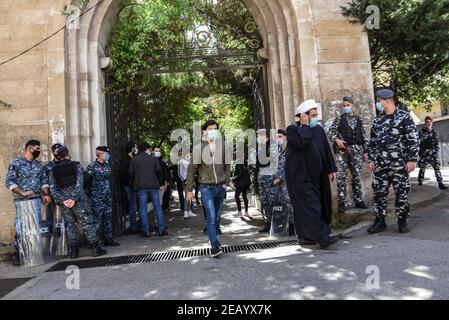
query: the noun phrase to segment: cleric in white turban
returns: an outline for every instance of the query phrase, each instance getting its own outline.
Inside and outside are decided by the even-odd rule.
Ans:
[[[330,180],[335,180],[337,170],[325,131],[318,122],[318,104],[313,100],[306,100],[295,110],[296,122],[287,128],[287,136],[286,181],[289,194],[294,211],[295,226],[298,236],[298,245],[309,245],[318,244],[324,249],[337,242],[339,238],[331,236],[330,225],[331,221],[332,201]]]

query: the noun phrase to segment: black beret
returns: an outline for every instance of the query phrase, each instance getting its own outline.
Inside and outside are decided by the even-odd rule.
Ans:
[[[281,134],[285,136],[287,135],[285,130],[281,129],[278,129],[278,134]]]
[[[394,97],[395,93],[391,90],[387,89],[382,89],[376,92],[376,97],[382,99],[386,99]]]
[[[106,146],[99,146],[95,149],[98,151],[100,151],[109,153],[110,151],[110,149]]]
[[[349,96],[345,96],[344,98],[343,96],[343,101],[350,102],[352,104],[354,104],[354,100],[353,97]]]

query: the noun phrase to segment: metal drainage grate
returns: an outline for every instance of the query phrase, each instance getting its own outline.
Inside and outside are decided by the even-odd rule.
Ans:
[[[57,263],[45,272],[63,271],[69,266],[76,266],[81,269],[100,267],[108,267],[129,264],[137,264],[151,262],[175,260],[185,258],[206,256],[210,255],[210,248],[205,248],[203,249],[194,249],[162,252],[140,255],[133,255],[105,258],[65,261]],[[283,241],[281,242],[274,242],[250,244],[243,245],[223,246],[222,249],[224,253],[240,252],[274,248],[296,245],[298,241]]]

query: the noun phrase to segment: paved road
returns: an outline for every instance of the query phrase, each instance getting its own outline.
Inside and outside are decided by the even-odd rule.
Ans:
[[[445,299],[449,298],[449,192],[445,192],[434,204],[415,212],[410,224],[411,233],[404,235],[398,234],[396,224],[390,224],[388,231],[382,234],[370,236],[363,228],[351,234],[352,238],[343,240],[331,250],[323,251],[315,247],[304,247],[294,246],[258,251],[226,254],[221,259],[211,259],[207,257],[193,258],[183,260],[119,266],[111,268],[80,269],[80,290],[69,290],[66,286],[67,274],[63,272],[43,273],[8,295],[6,299]],[[435,184],[430,179],[427,184]]]

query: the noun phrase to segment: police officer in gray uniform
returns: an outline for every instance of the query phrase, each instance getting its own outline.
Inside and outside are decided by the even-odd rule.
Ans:
[[[409,216],[410,208],[408,196],[410,189],[409,173],[415,170],[418,159],[419,146],[417,129],[409,113],[399,109],[395,106],[394,97],[394,92],[385,88],[376,93],[377,99],[376,108],[380,113],[373,123],[369,148],[369,167],[374,173],[373,181],[372,185],[374,193],[376,219],[374,225],[367,230],[371,234],[381,232],[386,230],[385,218],[387,213],[387,198],[390,186],[392,185],[396,196],[396,214],[398,218],[399,233],[405,233],[409,232],[406,221]]]
[[[366,209],[367,207],[362,198],[361,173],[363,160],[367,161],[367,151],[369,140],[364,128],[362,119],[354,113],[353,107],[354,105],[354,99],[346,95],[343,99],[343,114],[336,118],[328,132],[329,142],[334,145],[334,150],[337,172],[338,199],[339,203],[338,208],[339,213],[345,213],[345,207],[347,179],[348,171],[351,171],[352,181],[352,190],[356,208]]]
[[[41,150],[41,143],[37,140],[31,140],[26,143],[24,155],[10,162],[6,176],[5,183],[7,188],[13,193],[13,197],[16,210],[15,228],[16,234],[16,240],[15,245],[16,251],[13,257],[13,264],[17,266],[21,264],[18,249],[18,245],[17,241],[21,241],[21,236],[22,222],[20,219],[20,207],[19,202],[29,200],[33,202],[35,210],[35,218],[38,223],[40,221],[42,200],[44,204],[49,204],[51,200],[49,193],[48,179],[41,162],[36,159],[40,156]]]
[[[418,168],[419,166],[419,174],[418,179],[419,185],[422,185],[422,182],[424,179],[426,169],[429,164],[433,167],[438,184],[440,189],[444,190],[448,189],[443,183],[442,175],[440,170],[439,149],[439,143],[437,134],[432,125],[433,124],[433,120],[431,116],[427,116],[425,119],[425,125],[419,132],[420,146]]]
[[[112,215],[112,198],[110,181],[111,177],[111,168],[109,163],[110,159],[109,150],[108,146],[100,146],[96,148],[96,159],[90,164],[86,168],[88,179],[89,179],[88,184],[90,187],[90,192],[92,203],[92,207],[96,223],[97,231],[102,223],[105,240],[103,245],[107,246],[119,246],[119,243],[113,240]]]
[[[70,258],[74,259],[78,258],[78,243],[79,241],[77,233],[76,222],[80,223],[92,250],[92,257],[104,255],[108,252],[99,246],[97,231],[89,201],[84,190],[84,171],[81,164],[70,160],[69,151],[65,146],[61,146],[56,150],[55,154],[59,161],[54,166],[50,174],[50,190],[56,204],[60,206],[67,222],[68,242],[70,250]]]

